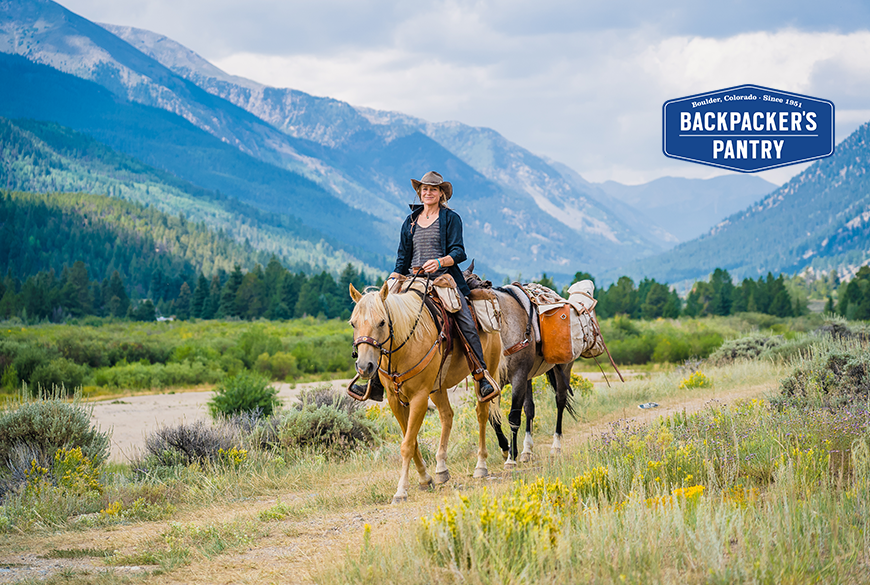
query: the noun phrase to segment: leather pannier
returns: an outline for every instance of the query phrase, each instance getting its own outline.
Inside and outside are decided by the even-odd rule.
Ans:
[[[571,306],[566,304],[561,307],[555,308],[540,314],[540,326],[543,358],[549,363],[558,364],[572,362],[574,358],[572,345],[570,312]]]

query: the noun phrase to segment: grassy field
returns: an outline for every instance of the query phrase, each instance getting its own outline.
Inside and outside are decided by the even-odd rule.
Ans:
[[[398,429],[388,409],[375,405],[356,412],[375,438],[365,446],[343,442],[262,448],[261,434],[236,434],[216,458],[192,462],[140,460],[124,464],[96,464],[72,448],[58,453],[51,469],[23,468],[21,490],[8,492],[0,509],[0,569],[0,582],[81,583],[546,583],[569,582],[632,583],[863,583],[869,580],[870,416],[860,388],[870,369],[870,350],[860,341],[806,341],[797,334],[792,355],[726,362],[695,362],[686,366],[650,366],[626,383],[597,384],[591,393],[576,397],[578,420],[566,422],[563,456],[550,458],[548,441],[556,418],[549,389],[536,382],[536,459],[515,471],[501,471],[499,451],[490,432],[490,479],[472,480],[476,445],[473,403],[458,402],[448,460],[453,480],[433,490],[412,490],[407,505],[389,506],[398,478]],[[432,465],[438,430],[437,414],[431,413],[421,433],[421,450]],[[642,411],[637,404],[654,401],[660,408]]]

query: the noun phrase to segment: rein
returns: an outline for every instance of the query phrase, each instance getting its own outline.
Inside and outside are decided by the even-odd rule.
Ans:
[[[446,337],[442,329],[429,351],[414,366],[403,372],[392,371],[392,355],[400,350],[412,337],[419,323],[425,307],[425,294],[415,289],[413,291],[421,296],[421,304],[417,316],[405,340],[396,347],[393,347],[395,336],[392,317],[388,307],[385,302],[384,304],[389,330],[389,336],[384,341],[380,342],[370,336],[361,336],[353,340],[354,351],[352,355],[354,358],[358,357],[357,347],[362,344],[368,344],[379,350],[381,357],[386,356],[388,361],[386,370],[378,364],[378,371],[387,376],[394,383],[396,394],[402,404],[408,406],[407,402],[402,400],[399,394],[402,384],[420,373],[427,367],[434,357],[434,351],[442,343],[446,341]],[[407,293],[419,273],[415,274],[403,292]],[[426,290],[428,290],[431,279],[431,274],[426,275]],[[389,350],[384,347],[389,340]]]

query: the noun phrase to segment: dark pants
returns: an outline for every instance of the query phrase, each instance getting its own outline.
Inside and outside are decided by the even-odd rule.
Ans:
[[[488,369],[484,357],[481,343],[475,323],[465,297],[460,292],[459,295],[461,302],[461,309],[454,314],[454,319],[466,340],[470,346],[480,364],[483,369]]]

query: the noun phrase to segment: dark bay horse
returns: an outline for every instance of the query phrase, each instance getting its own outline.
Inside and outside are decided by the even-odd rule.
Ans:
[[[453,343],[451,352],[445,357],[446,345],[420,295],[415,292],[391,293],[386,282],[381,289],[361,294],[350,284],[350,295],[356,304],[350,322],[354,332],[354,346],[358,354],[355,366],[363,380],[380,375],[390,407],[400,426],[403,434],[400,450],[402,459],[401,473],[393,503],[407,501],[410,460],[414,460],[422,489],[448,481],[450,477],[446,462],[447,447],[453,420],[453,410],[448,399],[447,390],[461,382],[471,373],[459,343]],[[436,458],[435,479],[429,475],[419,449],[417,437],[427,410],[430,397],[437,408],[441,422],[441,431]],[[478,403],[476,407],[479,426],[479,448],[474,478],[487,477],[486,423],[490,416],[490,402]],[[497,371],[502,351],[500,335],[481,333],[480,338],[487,364]]]
[[[510,383],[512,389],[511,408],[508,420],[512,432],[509,444],[499,421],[495,420],[490,421],[497,435],[500,448],[506,455],[505,467],[515,467],[517,461],[524,462],[531,460],[533,450],[532,425],[535,415],[531,379],[545,373],[555,393],[557,417],[551,452],[556,455],[561,452],[563,415],[566,410],[574,417],[574,410],[570,385],[570,373],[573,361],[561,364],[548,364],[538,353],[538,344],[530,327],[530,301],[520,289],[512,285],[491,289],[497,297],[501,314],[501,331],[502,345],[505,352],[511,351],[510,355],[503,356],[499,371],[501,384]],[[473,262],[463,274],[470,288],[482,288],[485,283],[473,272]],[[518,435],[523,411],[526,416],[526,429],[522,452],[518,454]]]

